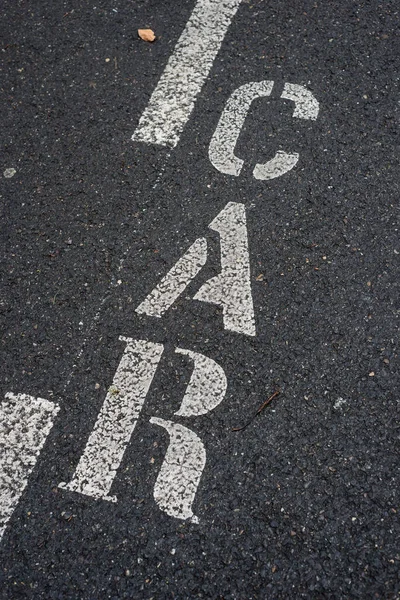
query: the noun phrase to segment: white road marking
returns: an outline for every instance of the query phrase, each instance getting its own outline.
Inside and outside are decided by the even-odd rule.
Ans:
[[[283,91],[281,95],[282,98],[293,101],[295,105],[293,117],[304,119],[316,120],[319,112],[319,103],[310,91],[303,86],[297,84],[285,83]]]
[[[141,340],[134,340],[130,338],[121,337],[127,344],[123,355],[92,432],[70,483],[60,483],[60,487],[97,498],[116,501],[115,497],[108,495],[125,451],[136,425],[141,410],[163,352],[163,345]]]
[[[194,361],[194,369],[179,410],[174,415],[188,417],[202,415],[207,413],[212,410],[221,403],[225,395],[227,387],[227,382],[225,374],[221,366],[213,360],[205,355],[188,350],[177,348],[176,353],[189,356]]]
[[[217,215],[209,227],[220,234],[221,258],[221,274],[205,282],[194,297],[194,299],[219,305],[223,307],[223,316],[225,329],[251,336],[256,336],[254,312],[251,288],[249,255],[245,208],[244,204],[231,202]]]
[[[252,103],[256,98],[270,96],[275,82],[266,80],[266,81],[248,83],[235,90],[229,98],[215,130],[209,146],[209,156],[211,163],[221,172],[238,177],[245,161],[237,157],[234,153],[237,141],[249,110]]]
[[[287,153],[281,150],[278,150],[274,157],[265,163],[259,163],[254,167],[253,174],[256,180],[270,180],[281,176],[294,168],[299,159],[299,153]]]
[[[203,238],[198,238],[161,281],[140,305],[136,308],[136,312],[140,314],[144,313],[150,316],[161,317],[182,293],[189,283],[198,273],[205,264],[207,259],[207,241]]]
[[[58,405],[41,398],[35,398],[28,395],[7,393],[3,402],[0,406],[0,540],[3,535],[7,524],[13,513],[25,488],[49,433],[59,409]]]
[[[266,80],[266,81],[248,83],[236,89],[228,100],[209,145],[209,157],[211,162],[220,172],[235,176],[239,176],[245,161],[237,157],[234,151],[241,131],[252,102],[257,98],[270,96],[275,82]],[[316,120],[319,110],[319,104],[311,92],[301,85],[286,83],[281,98],[295,102],[293,117],[298,118]],[[297,163],[299,159],[299,153],[288,153],[279,149],[274,157],[265,163],[256,165],[253,171],[254,178],[261,180],[269,180],[281,176],[292,169]]]
[[[145,341],[121,337],[127,345],[92,432],[70,483],[60,483],[58,487],[97,498],[117,502],[117,497],[108,495],[122,460],[126,447],[129,443],[164,349],[163,345]],[[194,432],[180,424],[154,417],[149,421],[166,429],[170,435],[170,442],[154,488],[154,497],[161,510],[174,517],[199,522],[193,515],[192,506],[206,461],[206,452],[202,442]],[[179,409],[174,415],[185,417],[204,415],[220,404],[225,397],[227,382],[224,371],[214,360],[196,352],[177,348],[176,353],[188,356],[194,362],[194,369]]]
[[[169,515],[179,519],[190,519],[197,524],[198,518],[193,514],[192,506],[199,483],[206,461],[206,454],[203,443],[193,431],[179,424],[154,417],[149,421],[166,429],[170,436],[170,441],[165,458],[156,481],[153,494],[159,508]]]
[[[207,281],[195,295],[193,299],[219,305],[223,307],[225,329],[252,336],[256,335],[254,317],[254,311],[251,291],[248,243],[245,208],[243,204],[230,202],[212,222],[209,227],[220,234],[221,258],[221,274]],[[138,307],[136,312],[158,317],[162,316],[182,293],[189,283],[198,273],[207,260],[207,247],[205,238],[199,238]]]
[[[185,125],[189,118],[194,107],[195,101],[203,86],[225,36],[228,28],[242,0],[197,0],[195,7],[156,87],[133,135],[131,140],[166,146],[176,146]]]
[[[163,345],[129,338],[120,337],[127,345],[89,439],[70,483],[60,483],[58,487],[100,499],[117,502],[117,497],[108,495],[133,432],[164,349]],[[160,508],[169,515],[182,519],[193,518],[192,505],[206,461],[206,453],[202,442],[194,432],[182,425],[154,417],[149,421],[164,428],[170,433],[170,442],[154,490],[154,496]],[[213,360],[202,354],[177,347],[176,353],[188,356],[194,362],[194,368],[180,407],[174,415],[188,417],[206,414],[221,403],[226,393],[227,381],[223,369]]]

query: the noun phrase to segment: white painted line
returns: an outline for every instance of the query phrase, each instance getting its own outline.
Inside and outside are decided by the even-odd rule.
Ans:
[[[231,22],[242,0],[197,0],[195,7],[156,87],[133,135],[131,140],[166,146],[176,146],[184,127],[192,112],[196,99],[204,84]]]
[[[221,258],[221,274],[205,282],[194,297],[194,299],[223,306],[223,316],[225,329],[251,336],[256,336],[254,312],[251,288],[249,255],[245,208],[244,204],[231,202],[217,215],[209,227],[220,234]]]
[[[195,524],[199,519],[193,514],[192,506],[203,470],[206,462],[206,453],[202,442],[195,433],[182,425],[154,417],[149,421],[166,429],[170,436],[170,441],[165,458],[156,481],[153,494],[159,508],[171,516],[180,519],[191,519]]]
[[[194,361],[194,369],[179,410],[174,415],[188,417],[202,415],[207,413],[212,410],[221,403],[225,395],[227,387],[227,380],[223,369],[213,360],[205,355],[188,350],[177,348],[176,353],[189,356]]]
[[[205,264],[207,259],[207,241],[203,238],[199,238],[191,246],[147,297],[135,310],[140,314],[144,313],[150,316],[161,317],[182,293],[189,283],[198,273]]]
[[[130,440],[163,351],[163,345],[141,340],[136,340],[121,337],[127,344],[123,355],[92,432],[70,483],[61,483],[59,487],[91,496],[97,499],[101,498],[107,500],[116,501],[115,497],[108,495],[123,457],[126,448]]]
[[[58,405],[41,398],[36,398],[23,394],[17,394],[7,393],[4,400],[0,406],[0,540],[3,535],[7,524],[13,513],[25,488],[49,433],[59,409]]]

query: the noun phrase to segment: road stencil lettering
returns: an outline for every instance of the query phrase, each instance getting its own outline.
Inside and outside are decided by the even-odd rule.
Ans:
[[[245,206],[240,203],[230,202],[209,225],[210,229],[219,233],[220,237],[221,261],[221,273],[203,284],[194,297],[195,300],[215,304],[222,307],[223,313],[224,329],[251,336],[256,336],[254,312],[251,289],[249,253]],[[200,237],[189,249],[140,305],[136,308],[136,312],[153,316],[161,317],[170,307],[200,270],[205,263],[206,257],[206,241]]]
[[[174,415],[188,417],[202,415],[206,414],[212,410],[221,403],[225,395],[227,387],[227,381],[223,369],[213,360],[202,354],[188,350],[178,349],[175,352],[183,355],[187,355],[194,363],[194,369],[179,410]]]
[[[136,308],[136,312],[140,314],[146,314],[149,316],[160,317],[164,314],[183,292],[191,281],[192,281],[206,263],[207,259],[207,241],[203,238],[198,238],[192,245],[142,303]]]
[[[225,329],[251,336],[256,335],[253,303],[251,289],[249,255],[245,208],[244,204],[230,202],[212,222],[209,227],[220,234],[221,256],[221,274],[207,281],[200,289],[194,297],[194,299],[223,306],[223,316]]]
[[[205,82],[231,22],[242,0],[198,0],[155,89],[133,135],[131,140],[170,147],[176,146],[185,125],[191,114],[198,96]]]
[[[228,100],[209,145],[209,157],[212,164],[220,171],[226,174],[235,176],[239,176],[245,161],[237,157],[234,153],[235,148],[241,131],[252,102],[257,98],[270,96],[274,85],[273,81],[250,82],[236,89]]]
[[[206,461],[206,453],[203,443],[195,433],[183,425],[155,417],[151,417],[150,422],[163,428],[169,433],[170,441],[165,458],[156,481],[153,493],[154,498],[160,509],[170,516],[180,519],[191,519],[193,523],[198,523],[198,518],[193,514],[192,506]]]
[[[6,393],[4,401],[0,405],[0,540],[26,486],[50,431],[59,409],[58,405],[47,400],[23,394]]]
[[[111,489],[136,426],[164,352],[164,344],[127,337],[119,337],[126,344],[122,357],[71,480],[59,484],[59,488],[94,498],[116,502],[117,498],[111,494]],[[132,140],[169,147],[175,147],[188,120],[241,0],[197,0],[195,7],[140,120]],[[200,353],[176,347],[175,353],[186,358],[193,369],[179,408],[170,421],[153,415],[148,422],[168,434],[168,446],[154,486],[153,497],[159,508],[169,516],[198,523],[198,518],[193,512],[193,506],[206,462],[206,448],[196,432],[174,419],[192,419],[214,410],[225,399],[228,383],[223,368],[212,359]],[[55,403],[22,394],[16,395],[9,393],[0,407],[0,540],[27,484],[59,409]],[[219,235],[221,268],[219,274],[205,281],[194,295],[193,300],[215,305],[222,309],[223,327],[227,330],[247,336],[256,336],[256,328],[252,292],[246,212],[244,203],[229,202],[209,224],[209,229]],[[227,101],[209,145],[209,158],[214,167],[222,173],[237,177],[241,174],[245,162],[235,154],[236,145],[254,99],[271,97],[274,81],[248,82],[235,90]],[[208,249],[206,237],[199,237],[135,309],[138,314],[161,318],[181,296],[207,263]],[[310,91],[301,85],[285,83],[280,98],[294,102],[293,118],[316,121],[319,111],[319,103]],[[253,174],[255,179],[267,181],[283,175],[294,168],[300,158],[298,153],[278,150],[272,160],[254,165]]]
[[[303,86],[297,84],[285,83],[283,91],[281,95],[282,98],[293,101],[295,105],[293,117],[304,119],[315,120],[317,119],[319,111],[319,103],[310,91]]]
[[[164,349],[163,345],[142,340],[120,337],[126,344],[124,352],[96,422],[70,483],[59,483],[60,488],[90,496],[94,498],[116,502],[117,498],[109,493],[134,430]],[[161,510],[176,518],[197,520],[192,511],[192,505],[206,461],[206,451],[200,438],[186,426],[159,418],[151,417],[150,422],[163,428],[169,433],[170,441],[154,490],[154,497]],[[193,371],[179,409],[174,414],[180,417],[190,417],[207,414],[223,401],[227,388],[227,381],[223,369],[212,359],[193,351],[177,348],[174,353],[186,356],[193,365]]]
[[[275,82],[266,80],[259,82],[251,82],[244,85],[235,90],[228,100],[209,145],[209,158],[214,167],[223,173],[235,176],[239,176],[245,161],[235,156],[235,149],[239,136],[252,103],[257,98],[270,96]],[[319,104],[311,92],[301,85],[286,83],[281,98],[293,101],[295,105],[293,114],[295,118],[316,120],[319,112]],[[273,179],[283,175],[294,167],[299,159],[299,153],[288,153],[279,149],[274,157],[265,163],[258,163],[253,170],[253,175],[256,179],[265,180]]]
[[[126,342],[125,350],[94,427],[77,467],[72,480],[67,484],[61,482],[60,487],[91,496],[97,499],[104,499],[116,502],[117,498],[109,495],[110,489],[115,478],[126,448],[129,443],[147,394],[163,352],[163,345],[145,341],[122,337],[121,340]]]

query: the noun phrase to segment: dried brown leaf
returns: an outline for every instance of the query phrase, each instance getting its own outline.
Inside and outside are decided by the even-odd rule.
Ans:
[[[153,42],[156,38],[155,34],[154,34],[153,30],[149,29],[138,29],[138,34],[141,39],[148,42]]]

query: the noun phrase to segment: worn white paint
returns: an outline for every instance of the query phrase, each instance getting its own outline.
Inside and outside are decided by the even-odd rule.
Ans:
[[[257,98],[270,96],[275,82],[266,80],[259,82],[250,82],[236,89],[228,100],[209,145],[209,157],[211,162],[220,172],[235,176],[239,176],[245,161],[235,155],[235,147],[252,102]],[[295,102],[293,117],[297,118],[314,120],[318,117],[319,103],[311,92],[302,85],[285,83],[281,98]],[[261,180],[270,180],[281,176],[291,170],[297,163],[299,159],[299,153],[288,153],[282,150],[278,150],[274,157],[265,163],[258,163],[253,170],[254,178]]]
[[[249,255],[245,208],[244,204],[231,202],[217,215],[210,225],[211,229],[218,232],[220,236],[221,258],[221,273],[205,282],[194,297],[194,299],[219,305],[223,308],[224,329],[251,336],[256,336],[254,312],[251,288]]]
[[[161,510],[173,517],[180,519],[190,519],[197,524],[198,518],[193,514],[192,506],[206,461],[206,453],[203,443],[195,433],[183,425],[162,419],[153,417],[150,422],[166,429],[170,436],[170,442],[162,465],[156,481],[153,494],[154,498]]]
[[[258,163],[254,168],[253,173],[254,179],[265,180],[273,179],[283,175],[292,169],[297,163],[299,159],[299,153],[287,153],[281,150],[278,150],[274,157],[265,163]]]
[[[45,399],[37,398],[23,394],[6,393],[4,401],[0,405],[0,540],[3,535],[7,524],[12,515],[27,484],[59,409],[57,405]]]
[[[195,7],[155,89],[132,137],[132,140],[165,146],[176,146],[184,127],[192,112],[196,99],[204,84],[231,22],[242,0],[197,0]]]
[[[217,364],[214,360],[202,354],[188,350],[177,348],[176,353],[189,356],[194,363],[194,369],[179,410],[174,415],[188,417],[202,415],[207,413],[212,410],[221,403],[225,395],[227,387],[227,382],[225,374],[221,366]]]
[[[203,238],[199,238],[192,245],[141,304],[136,308],[136,312],[140,314],[144,313],[150,316],[161,317],[182,293],[189,283],[198,273],[205,264],[207,259],[207,241]]]
[[[195,295],[194,299],[219,305],[223,308],[224,322],[225,329],[252,336],[256,334],[255,328],[253,303],[251,291],[249,255],[245,208],[243,204],[230,202],[217,216],[208,227],[220,234],[221,274],[207,281]],[[158,317],[162,316],[182,293],[190,282],[198,273],[207,260],[207,247],[205,238],[199,238],[138,307],[136,312]]]
[[[266,80],[266,81],[248,83],[240,87],[234,91],[228,100],[212,138],[209,147],[209,157],[211,162],[220,172],[235,176],[239,175],[245,161],[236,156],[234,151],[241,131],[252,102],[257,98],[270,96],[275,82]]]
[[[304,119],[315,120],[317,119],[319,111],[319,104],[317,100],[309,90],[303,86],[298,84],[285,83],[283,91],[281,95],[282,99],[292,100],[295,104],[293,115],[293,117]]]
[[[121,337],[126,343],[125,350],[92,432],[70,483],[61,483],[59,487],[100,499],[116,501],[116,497],[110,495],[110,490],[133,432],[163,352],[163,345],[145,341]],[[153,417],[149,421],[166,429],[170,436],[170,442],[154,490],[154,497],[161,510],[176,518],[197,520],[192,511],[192,506],[206,460],[206,453],[202,442],[194,432],[183,425]],[[179,409],[175,412],[175,416],[190,417],[207,414],[221,403],[226,393],[227,381],[224,371],[215,361],[202,354],[177,347],[176,353],[188,357],[193,363],[193,371]]]
[[[71,482],[67,484],[61,482],[60,487],[94,497],[115,501],[115,497],[108,495],[125,451],[136,425],[141,410],[163,352],[163,345],[141,340],[134,340],[130,338],[120,337],[127,344],[125,350],[97,419],[96,423],[81,457]]]

